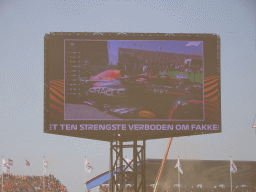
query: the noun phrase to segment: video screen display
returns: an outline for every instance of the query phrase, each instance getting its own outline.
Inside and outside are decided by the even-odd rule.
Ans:
[[[219,39],[217,35],[179,34],[167,36],[163,34],[141,34],[137,36],[131,35],[110,34],[106,35],[82,33],[82,34],[55,33],[45,35],[45,121],[44,132],[103,140],[110,140],[118,136],[125,140],[129,140],[133,137],[140,139],[147,139],[167,137],[221,132],[220,85]]]

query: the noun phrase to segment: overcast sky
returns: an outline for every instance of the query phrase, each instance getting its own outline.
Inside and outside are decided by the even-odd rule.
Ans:
[[[220,35],[221,41],[221,65],[222,133],[209,135],[174,138],[167,158],[195,159],[228,160],[231,155],[234,161],[238,160],[255,161],[256,139],[255,131],[252,126],[256,111],[256,104],[255,100],[256,88],[255,63],[256,59],[255,46],[255,0],[209,0],[205,1],[199,0],[192,1],[188,0],[172,0],[168,1],[140,0],[121,1],[117,0],[36,0],[1,0],[0,5],[0,67],[0,108],[0,155],[6,159],[11,158],[14,164],[11,170],[12,174],[25,174],[25,159],[29,160],[31,165],[26,171],[27,175],[43,175],[42,164],[45,155],[49,165],[47,174],[52,173],[71,191],[75,192],[84,191],[84,176],[83,157],[86,155],[94,168],[93,173],[86,175],[87,179],[107,169],[109,165],[109,143],[99,141],[45,134],[43,132],[44,39],[45,33],[56,32],[110,32],[191,33],[214,33]],[[147,141],[146,158],[163,158],[168,139],[159,140]]]

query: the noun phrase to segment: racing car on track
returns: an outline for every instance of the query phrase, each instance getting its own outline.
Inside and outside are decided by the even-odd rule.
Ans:
[[[203,85],[196,82],[192,82],[188,79],[173,79],[167,76],[156,75],[156,76],[141,75],[124,77],[120,75],[119,77],[113,79],[103,78],[93,78],[83,83],[81,88],[83,97],[82,102],[97,108],[102,111],[105,111],[123,119],[153,119],[192,120],[203,120]]]

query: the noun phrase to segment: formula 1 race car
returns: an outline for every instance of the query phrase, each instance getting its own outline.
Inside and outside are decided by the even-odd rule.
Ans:
[[[139,76],[119,77],[111,80],[103,79],[97,79],[95,78],[84,82],[81,87],[81,92],[83,96],[82,102],[97,108],[102,111],[106,111],[109,113],[124,119],[153,119],[190,120],[203,120],[203,85],[199,83],[193,82],[187,79],[173,79],[167,76],[155,75],[157,76],[137,75]]]

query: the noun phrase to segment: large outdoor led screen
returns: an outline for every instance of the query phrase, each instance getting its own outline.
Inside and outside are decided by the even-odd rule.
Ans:
[[[210,34],[145,34],[91,33],[53,33],[45,35],[45,119],[44,132],[49,133],[103,140],[113,140],[117,138],[125,140],[142,139],[151,139],[167,137],[221,132],[220,71],[220,61],[219,36]]]

